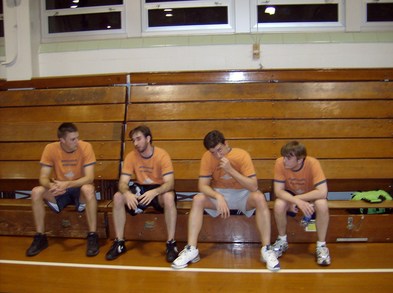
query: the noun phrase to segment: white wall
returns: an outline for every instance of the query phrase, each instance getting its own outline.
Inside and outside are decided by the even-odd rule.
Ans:
[[[222,45],[165,47],[128,49],[106,49],[91,51],[63,52],[55,53],[41,53],[39,57],[40,71],[40,76],[54,76],[127,72],[172,71],[258,69],[306,68],[357,68],[380,67],[393,67],[393,43],[367,43],[345,44],[331,43],[327,44],[273,44],[261,45],[261,60],[252,60],[252,45]]]
[[[357,32],[322,34],[275,34],[258,36],[261,46],[261,57],[255,61],[252,57],[252,39],[257,36],[250,34],[238,35],[231,39],[234,35],[214,36],[197,36],[202,42],[195,42],[194,36],[160,38],[159,42],[154,44],[155,38],[146,38],[103,41],[103,46],[94,47],[95,42],[69,42],[39,45],[39,4],[29,5],[29,1],[23,0],[17,8],[4,8],[8,15],[13,17],[5,19],[6,49],[7,57],[11,58],[17,49],[19,58],[13,66],[0,66],[0,78],[11,80],[22,80],[37,77],[60,76],[128,72],[173,71],[212,70],[230,70],[300,68],[364,68],[393,67],[393,32],[389,31],[379,34],[364,34]],[[140,46],[127,46],[126,43],[141,42]],[[164,42],[168,39],[174,40],[174,44]],[[14,34],[16,24],[18,28],[18,35]],[[223,42],[215,42],[214,39],[221,39]]]

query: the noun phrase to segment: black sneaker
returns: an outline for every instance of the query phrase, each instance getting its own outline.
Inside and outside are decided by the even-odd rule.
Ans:
[[[36,233],[38,234],[35,234],[33,241],[29,248],[28,248],[26,252],[26,256],[30,256],[28,257],[34,256],[40,253],[40,252],[48,247],[48,243],[47,239],[46,234]]]
[[[119,257],[120,255],[125,253],[126,251],[125,241],[123,240],[121,240],[115,239],[110,249],[106,254],[106,259],[109,260],[113,260]]]
[[[166,246],[166,258],[167,262],[168,262],[172,263],[178,256],[178,250],[176,245],[176,241],[174,240],[169,240],[171,241],[167,241]]]
[[[99,241],[98,234],[94,232],[89,232],[87,238],[87,246],[86,255],[89,257],[96,256],[99,252]]]

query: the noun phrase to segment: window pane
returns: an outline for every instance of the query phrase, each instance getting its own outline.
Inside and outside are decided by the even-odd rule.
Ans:
[[[258,5],[258,23],[270,23],[293,22],[338,22],[338,4],[300,4],[298,5]],[[269,6],[270,10],[268,8]]]
[[[65,9],[83,7],[105,6],[108,5],[119,5],[123,4],[123,0],[70,0],[46,0],[46,8],[47,10],[58,9]]]
[[[162,9],[153,9],[148,11],[148,21],[149,27],[174,26],[209,25],[228,24],[228,7],[200,7],[198,8],[184,8]]]
[[[56,16],[52,16],[48,17],[49,33],[79,32],[81,31],[106,30],[121,29],[121,12],[110,12],[108,13],[103,13],[81,14],[74,15]]]
[[[392,21],[393,21],[393,3],[368,3],[367,6],[367,21],[370,22]]]
[[[0,38],[3,38],[4,36],[4,27],[3,12],[3,1],[0,1]]]
[[[0,21],[0,38],[3,38],[4,36],[4,22],[2,18]]]

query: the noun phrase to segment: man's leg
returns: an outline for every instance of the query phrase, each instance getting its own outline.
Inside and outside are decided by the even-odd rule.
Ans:
[[[249,197],[247,201],[247,207],[246,205],[247,210],[256,209],[255,214],[256,225],[260,235],[262,244],[263,246],[270,245],[271,239],[271,217],[268,205],[264,196],[260,191],[255,192],[251,192]]]
[[[89,228],[89,232],[96,232],[97,228],[97,203],[94,186],[90,184],[86,184],[81,187],[80,191],[80,195],[82,198],[82,203],[83,201],[86,205],[86,215]]]
[[[323,242],[325,242],[329,223],[329,213],[328,204],[326,199],[320,199],[322,200],[317,200],[314,202],[316,214],[316,225],[317,231],[318,241]]]
[[[113,206],[112,210],[113,214],[113,219],[115,228],[115,232],[116,238],[108,252],[106,254],[106,260],[113,260],[117,258],[122,254],[126,252],[126,249],[124,235],[124,230],[126,221],[126,217],[125,202],[124,195],[118,192],[113,195]]]
[[[163,196],[162,197],[164,209],[164,213],[167,230],[167,239],[168,241],[173,240],[175,239],[175,235],[177,216],[177,212],[174,195],[175,196],[174,192],[166,192],[166,193],[159,196]]]
[[[97,229],[97,202],[95,192],[95,187],[91,184],[86,184],[81,187],[80,192],[81,202],[84,202],[86,205],[86,216],[89,227],[89,232],[87,236],[87,246],[86,255],[90,257],[95,256],[99,253],[99,244],[98,235],[96,231]]]
[[[318,238],[316,250],[316,260],[319,265],[325,266],[330,265],[331,261],[329,250],[326,245],[326,236],[328,228],[329,222],[329,213],[328,204],[326,199],[315,200],[314,204],[316,213],[316,222],[317,234]]]
[[[287,221],[287,217],[288,203],[278,198],[275,199],[274,208],[274,215],[277,227],[278,233],[279,236],[283,236],[286,235]]]
[[[189,215],[188,224],[188,243],[182,252],[180,253],[178,258],[172,263],[172,267],[176,269],[186,268],[189,262],[194,263],[200,260],[199,254],[199,250],[197,248],[197,243],[199,234],[202,227],[203,221],[203,214],[205,208],[216,209],[216,207],[212,201],[208,197],[203,194],[198,194],[194,196],[191,210]]]
[[[272,271],[277,271],[280,269],[280,265],[275,252],[274,252],[270,242],[271,242],[271,217],[268,205],[264,196],[259,190],[255,192],[250,192],[247,202],[246,209],[251,210],[255,208],[255,217],[257,228],[260,234],[262,245],[260,253],[260,257],[261,261],[265,262],[268,269]]]
[[[45,213],[44,198],[44,194],[48,191],[43,186],[39,186],[32,189],[31,197],[32,209],[36,228],[36,232],[39,233],[44,234],[45,232]]]
[[[49,197],[48,191],[42,185],[37,187],[33,188],[31,195],[32,208],[34,220],[36,228],[36,235],[35,235],[32,243],[26,252],[26,256],[34,256],[38,254],[43,250],[48,247],[48,243],[47,238],[45,234],[45,211],[44,200],[45,196]]]
[[[164,207],[164,213],[167,231],[166,254],[166,258],[167,262],[173,262],[178,256],[178,252],[177,245],[175,239],[175,235],[177,216],[177,211],[175,199],[175,194],[172,190],[171,192],[167,192],[159,196],[158,200],[159,198],[160,205]]]

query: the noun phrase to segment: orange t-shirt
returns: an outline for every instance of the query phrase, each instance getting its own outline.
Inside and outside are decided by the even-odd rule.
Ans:
[[[76,180],[84,176],[84,167],[95,164],[96,160],[94,152],[92,147],[90,143],[82,141],[79,141],[77,150],[73,152],[69,153],[65,152],[61,147],[60,142],[56,142],[46,145],[41,157],[40,164],[43,166],[53,167],[53,175],[54,179],[62,181],[67,181]]]
[[[164,183],[163,176],[174,173],[174,171],[171,159],[168,153],[163,149],[158,147],[154,147],[152,156],[145,158],[141,156],[139,152],[135,151],[131,151],[125,158],[121,174],[132,176],[134,174],[138,184],[146,185],[151,184],[160,184],[160,185]]]
[[[285,183],[285,189],[291,191],[295,194],[303,194],[308,192],[314,190],[316,186],[326,182],[326,178],[319,162],[316,158],[311,157],[307,156],[304,161],[302,166],[298,171],[293,171],[284,167],[283,157],[278,158],[275,163],[274,174],[274,182]]]
[[[222,169],[219,166],[220,161],[214,157],[210,151],[206,151],[203,155],[201,160],[200,171],[200,178],[212,178],[211,185],[214,188],[239,189],[244,189],[244,187]],[[243,175],[247,177],[252,177],[256,176],[256,172],[249,153],[242,149],[236,148],[232,148],[226,157],[230,162],[232,167],[236,170]]]

